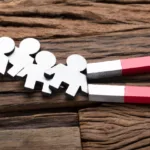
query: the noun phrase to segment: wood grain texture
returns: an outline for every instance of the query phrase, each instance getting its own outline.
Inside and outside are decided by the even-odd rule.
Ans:
[[[80,135],[78,124],[78,117],[77,113],[71,113],[73,112],[67,113],[68,112],[60,113],[42,113],[38,112],[40,113],[21,113],[16,116],[12,115],[1,114],[0,121],[0,149],[3,150],[21,150],[19,149],[28,150],[42,150],[40,149],[47,150],[51,149],[54,150],[63,150],[61,149],[70,150],[81,150],[81,146]]]
[[[55,39],[44,41],[42,39],[42,49],[50,50],[56,54],[58,61],[58,63],[61,62],[65,63],[65,59],[71,54],[78,53],[82,55],[87,58],[88,62],[93,62],[123,58],[141,56],[145,56],[149,54],[149,30],[144,31],[140,29],[139,31],[125,32],[124,34],[118,33],[112,33],[108,35],[92,36],[80,38]],[[38,88],[35,92],[23,89],[24,81],[15,80],[7,76],[5,77],[1,77],[0,98],[0,111],[9,111],[29,109],[49,108],[60,107],[78,107],[82,106],[91,105],[88,101],[88,96],[78,95],[75,100],[67,99],[64,92],[58,92],[54,95],[50,97],[44,97]],[[148,73],[144,75],[125,77],[115,78],[110,78],[105,81],[99,81],[99,83],[116,84],[140,85],[150,85],[149,83],[150,77]]]
[[[124,150],[131,150],[135,149],[142,150],[146,150],[150,149],[150,108],[149,106],[123,105],[112,105],[104,104],[100,107],[94,108],[88,108],[81,110],[80,109],[79,116],[80,126],[82,143],[83,145],[83,150],[117,150],[115,149]]]
[[[51,51],[56,55],[58,63],[65,63],[67,57],[71,54],[77,53],[82,55],[86,58],[88,62],[93,62],[138,56],[145,56],[149,54],[149,40],[150,32],[149,30],[150,26],[149,13],[150,9],[149,4],[149,0],[142,1],[140,0],[117,0],[113,1],[109,0],[100,0],[96,1],[90,0],[79,0],[75,1],[69,0],[50,0],[52,1],[45,0],[41,1],[33,0],[28,1],[26,0],[12,0],[8,1],[0,1],[0,36],[9,36],[15,39],[18,44],[24,37],[34,37],[40,40],[41,44],[41,49]],[[90,105],[94,105],[88,102],[88,97],[79,95],[75,100],[66,99],[66,97],[62,92],[58,92],[55,96],[49,97],[45,97],[40,93],[40,89],[38,89],[34,92],[23,89],[23,81],[7,76],[0,76],[1,85],[0,90],[0,111],[11,111],[46,108],[67,107],[77,107]],[[120,84],[149,85],[150,76],[148,74],[135,77],[131,77],[108,79],[104,82],[114,84]]]
[[[149,48],[150,48],[149,40],[150,34],[150,6],[149,8],[150,0],[61,0],[6,0],[0,2],[0,36],[9,36],[15,39],[17,46],[23,38],[32,37],[39,39],[41,43],[41,50],[47,50],[53,52],[57,58],[57,63],[65,63],[67,57],[71,54],[77,53],[82,55],[86,58],[88,62],[93,62],[117,59],[139,56],[145,56],[150,54]],[[55,93],[55,96],[48,97],[41,94],[39,86],[34,92],[23,89],[24,82],[16,78],[14,79],[7,75],[0,77],[0,149],[4,150],[15,149],[41,149],[45,150],[50,149],[69,149],[67,150],[81,149],[80,136],[78,125],[78,114],[71,112],[61,112],[60,108],[67,109],[78,109],[82,107],[87,107],[100,104],[88,103],[88,97],[79,94],[75,100],[67,99],[62,91]],[[82,145],[84,150],[96,150],[101,149],[106,150],[117,149],[134,150],[132,149],[150,150],[150,124],[149,120],[150,114],[148,106],[122,105],[102,105],[101,107],[84,109],[79,111]],[[149,85],[150,78],[149,74],[136,76],[115,78],[99,81],[99,83],[138,85]],[[56,113],[41,113],[43,108],[51,109],[55,109]],[[38,109],[34,114],[26,110],[34,110]],[[6,111],[16,111],[10,113]],[[23,112],[16,112],[19,110]],[[25,109],[26,113],[24,114]]]
[[[22,149],[23,150],[42,150],[40,149],[46,150],[50,150],[48,149],[55,150],[63,150],[61,149],[70,150],[81,150],[81,146],[79,134],[79,128],[77,127],[71,127],[69,128],[61,127],[59,128],[50,128],[38,129],[14,130],[10,130],[0,131],[0,149],[3,150],[14,150],[14,149],[18,150]]]
[[[24,113],[25,112],[16,113],[18,112],[14,113],[1,114],[0,117],[0,130],[21,129],[36,129],[43,128],[60,127],[76,127],[79,125],[78,118],[78,114],[73,112],[59,112],[51,113],[49,112],[41,113],[41,111],[39,112],[30,113],[32,112]]]
[[[12,0],[7,2],[3,1],[0,2],[0,18],[1,22],[0,27],[1,35],[8,35],[16,39],[21,39],[28,36],[43,39],[57,38],[76,37],[103,34],[103,33],[118,32],[129,30],[148,29],[149,27],[149,17],[148,13],[150,9],[146,3],[150,2],[149,0],[145,1],[139,0],[114,0],[116,1],[108,0],[99,0],[95,1],[91,0],[79,0],[75,1],[71,0],[50,0],[52,1],[45,0],[41,1],[33,0],[28,1],[28,0]],[[131,4],[132,5],[120,5],[116,4],[117,2]],[[132,4],[133,3],[139,3],[142,2],[144,3],[140,5]],[[106,2],[115,2],[110,5]]]

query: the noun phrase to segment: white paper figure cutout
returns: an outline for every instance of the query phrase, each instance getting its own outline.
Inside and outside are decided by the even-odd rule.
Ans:
[[[31,64],[26,66],[23,70],[19,72],[17,76],[24,77],[26,75],[27,75],[25,83],[25,87],[30,89],[34,89],[37,81],[43,83],[42,93],[43,92],[49,94],[51,94],[51,89],[50,91],[49,84],[50,80],[47,80],[44,75],[45,70],[46,70],[54,66],[56,62],[56,58],[54,54],[47,51],[42,51],[40,52],[36,55],[35,60],[37,64]]]
[[[32,64],[34,60],[35,59],[30,56],[31,55],[36,54],[40,49],[40,45],[39,41],[33,38],[27,38],[22,41],[21,42],[18,49],[18,47],[15,48],[15,52],[9,57],[9,61],[13,66],[8,70],[8,74],[12,76],[13,77],[17,75],[26,65],[31,64]]]
[[[1,37],[0,40],[0,73],[4,75],[9,61],[9,58],[5,55],[8,55],[13,52],[13,51],[15,48],[15,42],[13,41],[14,40],[8,37]]]
[[[69,95],[74,97],[81,86],[81,90],[86,93],[88,92],[87,87],[87,80],[85,75],[80,72],[83,71],[86,69],[87,63],[85,59],[81,56],[76,54],[70,56],[67,59],[67,65],[69,66],[62,65],[64,64],[59,64],[50,69],[45,72],[45,75],[54,75],[50,82],[50,86],[51,86],[57,89],[59,88],[62,82],[68,84],[68,87],[66,93]]]

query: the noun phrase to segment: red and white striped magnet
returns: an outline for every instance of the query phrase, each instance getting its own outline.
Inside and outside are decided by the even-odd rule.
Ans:
[[[125,59],[109,61],[93,63],[89,63],[87,66],[87,78],[91,80],[92,79],[96,79],[109,77],[125,75],[138,74],[143,73],[150,72],[150,56],[146,56],[148,57],[141,57]]]
[[[107,85],[102,85],[90,84],[88,85],[89,95],[89,99],[90,101],[105,102],[109,102],[126,103],[137,103],[150,104],[150,87],[146,87],[130,86],[125,86]]]

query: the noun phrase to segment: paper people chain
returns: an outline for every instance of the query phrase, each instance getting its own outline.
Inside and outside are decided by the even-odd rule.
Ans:
[[[59,88],[62,82],[68,84],[68,88],[66,92],[67,94],[72,96],[74,97],[81,86],[81,90],[86,93],[88,92],[87,89],[87,80],[85,75],[81,73],[80,72],[80,71],[84,71],[86,69],[86,65],[87,65],[86,61],[82,56],[78,55],[72,55],[67,58],[67,66],[63,65],[64,64],[59,64],[50,69],[45,72],[46,75],[50,75],[54,74],[54,76],[52,80],[50,82],[50,86],[51,86],[57,89]]]
[[[136,74],[146,72],[150,73],[150,56],[125,59],[102,62],[90,63],[87,64],[85,58],[77,54],[70,55],[66,61],[66,65],[62,64],[56,64],[56,58],[54,54],[48,51],[43,50],[39,52],[40,48],[40,42],[33,38],[27,38],[21,41],[19,47],[16,46],[14,40],[8,37],[0,37],[0,74],[4,75],[6,72],[12,77],[18,76],[24,79],[25,77],[25,83],[24,87],[33,90],[35,89],[37,82],[39,82],[43,84],[41,91],[47,94],[52,94],[52,88],[55,88],[57,90],[62,87],[62,84],[67,85],[66,90],[66,94],[75,97],[80,89],[84,93],[88,93],[90,101],[107,102],[132,103],[143,103],[150,104],[150,87],[126,86],[112,85],[92,84],[87,82],[94,80],[98,80],[102,78],[106,78],[114,76]],[[82,73],[87,69],[87,74]],[[10,64],[13,66],[9,69],[8,69]]]
[[[43,84],[42,91],[42,92],[47,94],[51,94],[52,92],[50,88],[51,87],[58,89],[60,87],[61,83],[66,83],[68,86],[66,93],[69,95],[74,97],[77,93],[80,87],[82,92],[87,93],[87,83],[86,76],[82,73],[80,72],[85,70],[87,64],[85,59],[81,56],[76,54],[77,55],[71,55],[71,56],[67,58],[67,64],[68,66],[61,64],[54,66],[56,63],[56,58],[54,54],[50,52],[46,51],[42,51],[38,53],[37,53],[40,49],[40,45],[39,41],[33,38],[27,38],[22,41],[21,42],[19,46],[20,47],[16,47],[14,42],[11,38],[7,37],[2,37],[0,40],[0,71],[3,75],[4,74],[7,67],[8,63],[12,64],[12,66],[7,72],[10,76],[14,77],[17,76],[22,77],[22,78],[26,76],[25,83],[24,87],[30,89],[34,90],[35,88],[36,83],[39,82]],[[47,74],[47,76],[52,77],[53,74],[53,78],[49,79],[46,78],[44,74]],[[33,54],[36,54],[34,60]],[[6,54],[10,54],[12,55],[6,56]]]
[[[14,52],[9,58],[9,62],[14,66],[8,70],[8,74],[12,76],[12,77],[16,76],[19,72],[20,71],[26,66],[29,64],[32,64],[34,60],[34,58],[29,55],[32,55],[36,53],[40,50],[40,44],[38,40],[32,38],[28,38],[21,41],[21,42],[18,49],[18,47],[16,47]]]

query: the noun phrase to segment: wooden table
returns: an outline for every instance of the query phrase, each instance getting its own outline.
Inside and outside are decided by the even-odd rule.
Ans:
[[[63,91],[57,92],[55,96],[50,97],[46,97],[42,95],[39,88],[33,92],[23,88],[24,82],[17,79],[13,79],[8,76],[0,76],[0,150],[91,150],[114,150],[118,149],[123,150],[150,150],[150,106],[142,105],[107,104],[93,103],[89,102],[87,97],[79,94],[74,101],[66,98]],[[82,55],[86,58],[88,62],[92,62],[139,56],[146,56],[150,54],[150,0],[59,0],[4,0],[0,2],[0,36],[9,36],[15,39],[17,45],[23,38],[32,37],[39,39],[41,43],[42,50],[47,50],[53,52],[57,57],[57,62],[65,63],[66,58],[71,54],[77,53]],[[149,74],[135,76],[109,79],[100,82],[117,84],[150,85],[150,78]]]

